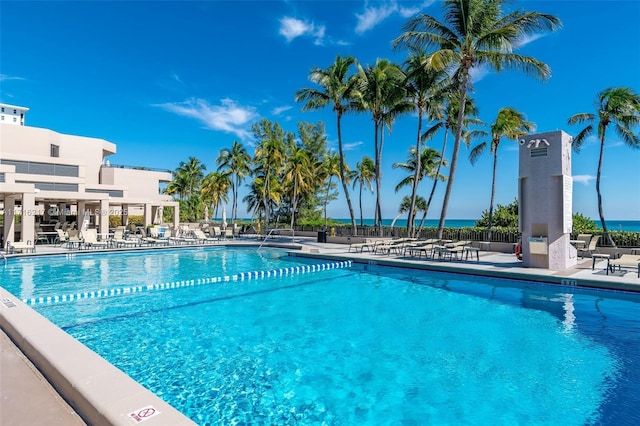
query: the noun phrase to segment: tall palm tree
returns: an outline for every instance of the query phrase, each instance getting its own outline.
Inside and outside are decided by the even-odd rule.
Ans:
[[[337,129],[340,178],[350,214],[352,226],[352,234],[356,235],[356,226],[355,217],[347,185],[347,177],[344,167],[345,163],[344,157],[341,128],[341,121],[344,114],[352,109],[351,100],[353,91],[358,79],[357,75],[349,75],[349,71],[355,62],[355,58],[348,56],[344,58],[338,55],[334,63],[326,69],[316,68],[312,69],[308,79],[322,88],[320,89],[306,88],[298,90],[295,95],[296,102],[306,101],[302,108],[303,111],[318,110],[330,105],[335,113]]]
[[[572,146],[575,152],[579,152],[583,142],[594,130],[594,122],[597,122],[597,135],[600,145],[596,182],[596,188],[598,203],[598,209],[602,228],[611,246],[617,247],[609,234],[604,217],[600,187],[607,126],[612,125],[615,131],[625,144],[632,148],[640,148],[639,134],[633,132],[632,128],[640,123],[640,96],[631,89],[623,87],[611,87],[598,93],[595,104],[597,113],[581,113],[571,116],[568,121],[569,125],[589,123],[573,140]]]
[[[332,152],[328,152],[323,161],[320,170],[325,182],[325,194],[323,198],[323,212],[325,224],[325,229],[327,225],[327,206],[331,196],[331,192],[335,187],[332,181],[334,176],[340,178],[339,154]]]
[[[399,168],[410,173],[396,185],[395,190],[397,192],[405,186],[410,186],[417,191],[418,184],[427,176],[436,180],[446,180],[445,176],[435,173],[441,161],[441,157],[440,152],[432,148],[428,147],[423,148],[420,156],[416,156],[416,147],[411,147],[409,151],[409,157],[407,162],[397,162],[392,165],[394,169]],[[417,197],[410,197],[411,201],[407,210],[408,214],[407,220],[415,220],[416,213],[415,200]],[[414,236],[413,229],[411,226],[411,232],[409,232],[409,226],[407,226],[408,236]],[[420,166],[420,172],[417,178],[416,184],[416,169]]]
[[[217,217],[218,210],[221,203],[228,201],[228,194],[232,181],[229,174],[224,172],[211,172],[203,179],[201,191],[203,201],[207,204],[211,204],[212,208],[212,216]]]
[[[254,174],[263,177],[264,187],[261,193],[263,197],[262,201],[265,215],[266,226],[268,227],[270,222],[270,213],[275,188],[272,188],[273,181],[279,177],[285,162],[285,145],[287,140],[293,139],[293,134],[284,132],[278,123],[272,123],[264,118],[258,123],[254,124],[252,128],[255,137],[259,142],[255,150],[253,161],[255,165]]]
[[[424,118],[431,119],[437,112],[437,107],[443,100],[442,94],[448,82],[445,72],[435,70],[428,66],[428,56],[424,50],[410,46],[410,54],[404,65],[404,70],[406,77],[406,85],[407,91],[417,113],[418,121],[416,143],[414,152],[422,152],[421,146],[423,141],[422,128]],[[415,211],[415,205],[418,185],[422,171],[421,156],[417,156],[414,169],[414,177],[412,184],[411,200],[408,212],[407,231],[408,236],[413,235]]]
[[[517,141],[522,136],[535,129],[535,124],[526,120],[524,114],[513,108],[506,107],[499,110],[496,118],[490,127],[490,132],[491,140],[482,142],[473,148],[468,156],[473,165],[488,146],[493,159],[492,182],[491,195],[488,219],[488,238],[491,242],[492,234],[492,224],[495,195],[496,177],[498,154],[498,150],[502,137],[510,140]]]
[[[471,70],[476,67],[485,66],[497,72],[508,68],[519,69],[542,79],[550,78],[550,69],[546,64],[532,57],[513,53],[514,48],[525,36],[546,30],[553,31],[561,26],[560,20],[552,15],[525,11],[515,11],[505,15],[502,7],[508,0],[445,0],[443,4],[444,10],[444,23],[427,14],[420,14],[409,20],[404,27],[405,32],[393,41],[394,46],[413,46],[426,47],[435,46],[437,50],[430,54],[430,65],[438,70],[453,69],[453,77],[457,81],[461,108],[458,115],[451,165],[438,228],[438,238],[441,238],[456,169],[459,150],[462,138],[465,103],[471,84]]]
[[[206,170],[206,166],[196,157],[189,157],[187,162],[180,162],[177,173],[185,175],[187,182],[186,195],[187,197],[199,192],[201,182],[204,177],[204,171]]]
[[[310,160],[308,152],[301,146],[299,146],[291,139],[287,151],[287,159],[285,165],[283,180],[286,183],[292,185],[291,218],[291,229],[293,229],[295,222],[295,214],[297,206],[298,194],[301,192],[308,191],[311,186],[315,172]]]
[[[239,187],[243,180],[250,172],[250,166],[251,158],[242,144],[235,140],[231,148],[225,148],[221,150],[216,161],[218,165],[218,170],[224,170],[233,175],[231,188],[233,200],[232,205],[232,222],[235,222],[237,217],[237,200]]]
[[[384,141],[383,137],[385,125],[389,126],[398,114],[409,111],[412,107],[411,103],[406,100],[405,76],[400,67],[386,59],[378,59],[374,66],[363,67],[358,63],[360,78],[359,88],[354,94],[358,111],[370,112],[374,123],[374,148],[376,199],[376,207],[375,218],[378,229],[379,235],[383,236],[381,206],[381,176],[382,154]]]
[[[366,188],[373,193],[372,181],[375,177],[375,163],[369,156],[363,156],[362,160],[356,163],[355,169],[352,173],[351,176],[353,180],[353,188],[355,189],[356,185],[359,185],[359,197],[360,219],[360,226],[363,226],[363,220],[362,197],[363,188]]]
[[[440,160],[434,174],[441,177],[441,168],[449,166],[445,158],[446,149],[448,144],[449,133],[455,131],[459,108],[458,93],[454,92],[445,94],[446,101],[441,104],[434,116],[437,120],[423,135],[423,139],[431,139],[439,130],[444,129],[444,133],[442,151],[440,154]],[[463,120],[463,126],[466,130],[470,125],[480,125],[484,123],[475,117],[477,114],[477,109],[472,98],[468,97],[465,102],[465,117]],[[426,216],[430,208],[439,179],[434,179],[430,193],[424,211],[424,216]],[[463,138],[468,135],[468,131],[463,133]],[[444,181],[448,180],[445,177]]]

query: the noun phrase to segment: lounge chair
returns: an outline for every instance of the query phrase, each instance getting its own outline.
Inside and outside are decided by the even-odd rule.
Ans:
[[[349,248],[349,252],[353,247],[356,252],[364,253],[365,249],[369,252],[375,253],[376,249],[377,246],[384,243],[384,241],[382,240],[367,240],[367,241],[363,243],[351,244]]]
[[[581,256],[583,259],[586,253],[590,255],[598,250],[597,248],[597,244],[601,236],[597,235],[596,236],[592,236],[589,242],[586,246],[582,248],[578,248],[578,252]]]
[[[455,257],[456,260],[462,260],[462,256],[465,250],[465,247],[470,245],[471,241],[464,240],[466,241],[457,241],[459,242],[445,244],[444,246],[435,246],[434,251],[434,257],[436,253],[440,259],[451,260]]]
[[[614,272],[616,265],[620,271],[622,267],[629,268],[636,268],[638,271],[638,278],[640,278],[640,255],[623,254],[619,258],[615,259],[609,259],[607,267],[607,276],[609,271]]]
[[[24,242],[20,241],[20,242],[7,241],[7,253],[12,254],[17,252],[24,253],[35,253],[35,247],[30,241]]]
[[[72,249],[76,248],[80,249],[82,247],[83,241],[77,229],[68,229],[70,230],[66,231],[67,237],[66,241],[67,247],[68,249]]]
[[[398,238],[400,239],[387,240],[380,244],[375,247],[375,253],[386,254],[390,254],[395,251],[397,254],[401,254],[404,250],[405,245],[410,244],[416,240],[413,238]]]
[[[155,238],[147,235],[146,231],[144,227],[140,227],[139,229],[141,234],[141,238],[140,239],[142,243],[150,245],[168,245],[169,243],[169,239],[167,238]],[[157,231],[156,234],[157,236]]]
[[[89,249],[94,248],[108,248],[108,241],[98,241],[97,236],[97,231],[94,229],[87,229],[83,231],[82,230],[81,235],[83,240],[83,244],[85,248]]]
[[[56,228],[57,235],[54,241],[54,244],[61,246],[62,244],[67,242],[68,238],[68,234],[65,232],[60,228]]]
[[[121,247],[134,247],[138,246],[138,241],[134,240],[129,240],[125,239],[125,226],[118,226],[114,231],[113,238],[109,241],[113,244],[118,248]]]
[[[220,241],[220,239],[216,237],[212,237],[208,236],[201,230],[194,230],[193,232],[198,243],[204,244],[209,243],[216,243]]]
[[[408,255],[414,257],[417,253],[419,258],[424,254],[427,258],[432,254],[433,248],[439,240],[437,239],[429,239],[425,240],[418,240],[404,246],[404,255]]]

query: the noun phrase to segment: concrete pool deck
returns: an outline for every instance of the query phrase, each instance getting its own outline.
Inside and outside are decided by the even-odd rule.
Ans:
[[[97,423],[131,425],[137,423],[130,413],[151,405],[163,414],[143,419],[145,426],[167,424],[193,424],[191,421],[138,385],[114,367],[54,326],[30,308],[0,288],[0,421],[1,425],[77,425]],[[592,271],[592,261],[589,257],[579,261],[575,267],[560,272],[522,267],[513,254],[481,251],[478,260],[448,261],[428,260],[392,255],[348,252],[348,245],[315,242],[315,238],[295,237],[295,244],[302,247],[298,255],[345,259],[372,265],[400,266],[431,270],[545,282],[570,286],[591,287],[616,290],[640,291],[640,280],[635,269],[606,274],[606,260],[598,261]],[[69,253],[63,248],[44,245],[37,247],[37,256]],[[257,245],[256,240],[239,239],[224,241],[225,245]],[[285,246],[290,244],[292,239],[288,237],[268,241]],[[93,254],[99,251],[73,250],[77,254]],[[169,246],[187,248],[194,246]]]

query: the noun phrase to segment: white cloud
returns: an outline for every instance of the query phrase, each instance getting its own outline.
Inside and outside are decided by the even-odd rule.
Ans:
[[[398,10],[397,2],[393,1],[378,7],[369,7],[365,6],[364,12],[361,14],[356,13],[357,23],[355,31],[357,34],[361,34],[373,28]]]
[[[359,147],[363,145],[365,143],[362,141],[355,141],[357,142],[348,143],[344,143],[343,146],[343,151],[349,151],[354,150]]]
[[[173,80],[174,80],[179,83],[183,84],[183,83],[179,76],[175,73],[172,76]]]
[[[314,44],[318,45],[322,45],[325,34],[325,26],[317,26],[312,22],[305,21],[295,18],[289,17],[280,18],[280,25],[279,34],[285,37],[288,43],[300,36],[308,36],[315,37]]]
[[[574,175],[573,177],[573,181],[577,183],[581,183],[585,185],[586,186],[588,186],[590,181],[595,179],[595,176],[589,175]]]
[[[291,106],[280,106],[282,107],[277,107],[272,110],[272,114],[277,116],[288,110],[289,110],[293,107]]]
[[[475,83],[481,80],[488,75],[490,71],[488,67],[484,65],[479,65],[481,66],[475,66],[471,68],[470,73],[471,80],[474,84]]]
[[[383,2],[379,7],[370,7],[365,3],[364,11],[361,13],[356,13],[357,24],[355,31],[357,34],[361,34],[373,28],[397,12],[402,18],[408,18],[415,15],[425,8],[431,5],[436,0],[425,0],[412,6],[404,6],[395,0]],[[402,2],[405,4],[409,2]]]
[[[158,104],[156,106],[179,115],[193,118],[203,123],[206,127],[210,129],[234,134],[241,138],[246,139],[250,136],[248,125],[259,116],[254,107],[244,106],[239,105],[234,101],[228,98],[220,100],[220,105],[210,105],[206,100],[200,99],[192,98],[183,102]]]
[[[547,34],[540,33],[539,34],[535,34],[525,35],[519,40],[515,43],[515,48],[519,48],[525,46],[530,43],[546,35]]]
[[[412,7],[406,7],[400,6],[399,11],[400,15],[404,18],[408,18],[413,16],[420,12],[424,9],[433,4],[435,0],[426,0],[416,6]]]
[[[16,76],[12,76],[5,74],[0,74],[0,83],[1,81],[16,80],[25,80],[24,78]]]

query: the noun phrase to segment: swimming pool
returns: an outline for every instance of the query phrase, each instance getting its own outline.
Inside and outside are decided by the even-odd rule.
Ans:
[[[638,295],[541,285],[527,282],[482,278],[378,266],[340,264],[332,261],[301,259],[277,250],[216,248],[188,250],[12,260],[0,272],[4,287],[198,423],[341,424],[504,424],[557,423],[561,418],[563,424],[639,424],[640,416],[635,409],[640,401],[640,299]]]

